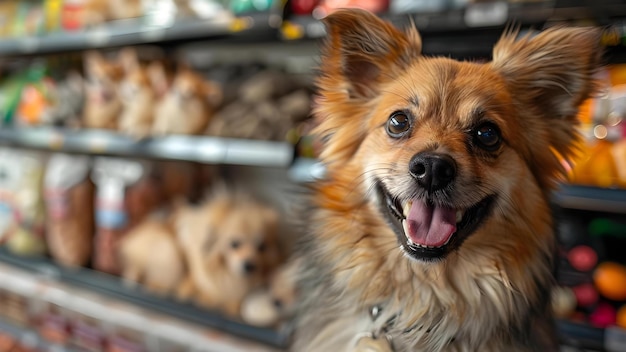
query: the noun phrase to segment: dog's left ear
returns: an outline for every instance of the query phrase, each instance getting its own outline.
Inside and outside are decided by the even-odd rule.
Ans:
[[[540,181],[548,187],[554,179],[566,174],[563,165],[555,155],[546,151],[550,149],[569,161],[572,157],[575,142],[580,137],[577,129],[579,108],[583,101],[593,96],[599,88],[594,75],[599,69],[603,50],[600,39],[601,34],[598,28],[576,28],[556,27],[543,31],[535,36],[527,35],[519,38],[515,32],[505,34],[494,47],[492,66],[504,79],[513,100],[521,125],[525,132],[523,136],[527,141],[521,145],[533,146],[523,152]]]
[[[356,9],[337,10],[323,20],[328,33],[327,40],[323,48],[324,59],[322,67],[323,75],[335,78],[343,78],[342,87],[347,90],[351,98],[370,98],[376,94],[381,82],[384,78],[393,77],[395,73],[404,68],[421,53],[421,39],[416,29],[412,27],[405,33],[373,14],[364,10]],[[330,87],[324,87],[322,82],[322,89]]]
[[[515,32],[505,34],[496,45],[493,52],[493,67],[502,74],[512,88],[511,91],[520,95],[513,98],[523,98],[525,103],[534,104],[542,109],[547,117],[553,118],[568,119],[576,116],[580,104],[594,92],[593,74],[597,71],[603,51],[600,40],[600,31],[595,28],[574,28],[556,27],[543,31],[535,36],[527,35],[518,39]]]

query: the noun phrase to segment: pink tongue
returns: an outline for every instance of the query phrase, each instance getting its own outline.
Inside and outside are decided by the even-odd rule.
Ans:
[[[447,243],[450,238],[456,231],[456,210],[454,209],[437,206],[428,205],[420,201],[413,201],[406,219],[408,227],[406,234],[413,243],[424,246],[439,247]]]

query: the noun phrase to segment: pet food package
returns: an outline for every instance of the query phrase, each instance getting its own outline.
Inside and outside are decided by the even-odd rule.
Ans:
[[[31,151],[16,150],[11,153],[12,163],[10,173],[14,179],[10,182],[13,187],[8,193],[8,204],[10,204],[12,216],[6,235],[6,246],[13,252],[20,255],[42,255],[46,253],[46,246],[44,234],[45,211],[43,197],[43,178],[45,167],[45,157],[42,153]]]
[[[118,255],[118,247],[120,239],[124,236],[128,229],[140,221],[158,205],[161,197],[158,184],[152,176],[150,165],[139,161],[115,158],[100,157],[95,159],[92,178],[97,187],[95,205],[96,233],[94,243],[93,268],[111,274],[119,274],[120,266]]]
[[[58,262],[67,266],[83,266],[88,264],[92,253],[92,242],[94,231],[94,216],[93,212],[94,196],[94,188],[89,176],[91,163],[89,158],[85,156],[77,156],[65,154],[54,154],[49,159],[44,182],[47,221],[46,222],[46,237],[50,255]]]
[[[17,187],[19,180],[19,165],[18,160],[16,157],[17,151],[10,148],[0,148],[0,242],[4,242],[8,235],[13,222],[13,199],[14,191]]]

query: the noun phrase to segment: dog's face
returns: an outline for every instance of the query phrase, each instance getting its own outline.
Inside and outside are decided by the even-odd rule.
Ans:
[[[277,256],[275,230],[275,224],[277,217],[272,211],[254,204],[241,204],[233,206],[215,229],[218,239],[213,250],[221,252],[230,272],[238,276],[265,276],[270,268],[270,261]]]
[[[404,33],[368,13],[361,11],[341,11],[326,18],[328,32],[319,81],[320,97],[316,111],[323,121],[319,129],[327,138],[322,156],[331,178],[347,180],[352,175],[351,187],[359,187],[375,213],[382,218],[395,234],[402,250],[408,257],[421,261],[440,261],[468,246],[480,251],[481,242],[514,250],[546,234],[504,234],[497,231],[517,222],[547,222],[547,216],[529,217],[536,209],[523,209],[524,205],[535,204],[546,212],[548,194],[563,171],[560,157],[569,158],[576,135],[577,108],[594,90],[592,78],[600,53],[598,32],[588,29],[552,29],[533,37],[516,38],[516,33],[505,34],[495,48],[493,61],[485,63],[461,62],[446,58],[429,58],[421,55],[421,40],[414,28]]]
[[[178,211],[176,218],[176,227],[179,238],[185,250],[193,252],[202,260],[199,264],[205,272],[213,272],[222,268],[235,277],[246,278],[265,278],[280,262],[280,253],[277,234],[278,213],[273,209],[253,201],[248,197],[232,195],[223,190],[223,194],[214,196],[207,202],[197,209],[184,208]]]
[[[189,109],[190,104],[199,104],[208,108],[212,108],[218,106],[221,101],[221,89],[214,83],[205,79],[199,74],[188,68],[180,68],[173,81],[172,86],[167,93],[166,98],[172,105],[180,109]]]
[[[85,71],[87,79],[86,82],[87,94],[90,101],[97,104],[107,104],[112,100],[116,99],[116,92],[117,86],[123,75],[123,68],[116,62],[106,59],[103,55],[96,51],[90,51],[85,54]]]

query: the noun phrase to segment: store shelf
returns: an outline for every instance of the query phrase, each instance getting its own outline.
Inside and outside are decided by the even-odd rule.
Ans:
[[[562,185],[554,194],[554,199],[555,204],[563,208],[589,211],[606,212],[611,213],[626,214],[626,189],[614,189],[585,186],[571,185]]]
[[[248,16],[236,17],[225,14],[207,20],[199,19],[178,20],[170,25],[149,25],[142,23],[142,19],[122,20],[85,30],[55,32],[34,36],[11,38],[4,38],[0,40],[0,55],[5,57],[15,55],[37,55],[91,49],[163,42],[224,38],[233,41],[240,39],[247,39],[254,41],[262,37],[268,37],[275,38],[275,31],[270,24],[272,16],[266,13],[260,13]]]
[[[23,345],[28,347],[35,351],[65,352],[74,352],[76,351],[57,345],[53,344],[41,338],[37,332],[30,329],[17,326],[1,319],[0,320],[0,331],[13,337],[15,340]]]
[[[74,286],[127,302],[131,304],[209,328],[213,328],[233,335],[233,336],[261,343],[274,348],[283,348],[287,345],[288,335],[288,329],[276,330],[251,326],[228,318],[216,312],[198,308],[191,304],[177,302],[169,299],[159,298],[139,288],[126,285],[117,277],[101,273],[93,270],[82,268],[66,268],[58,265],[46,258],[27,258],[13,255],[4,248],[0,248],[0,261],[11,266],[41,275],[47,279],[57,280]]]
[[[127,136],[114,132],[102,130],[68,130],[49,127],[18,128],[2,127],[0,131],[0,145],[97,155],[103,155],[189,161],[213,164],[224,164],[275,167],[286,167],[291,164],[294,152],[293,145],[286,142],[277,142],[236,139],[201,136],[191,136],[175,135],[138,141]]]
[[[493,47],[507,27],[513,25],[523,30],[539,30],[550,24],[564,21],[587,25],[598,25],[607,28],[614,27],[618,34],[617,38],[621,38],[625,28],[623,19],[626,15],[626,3],[618,0],[607,0],[597,4],[581,0],[547,0],[515,2],[516,1],[489,1],[471,2],[462,7],[398,14],[390,13],[380,14],[382,18],[390,21],[400,28],[405,28],[414,23],[422,36],[422,51],[428,55],[443,55],[458,58],[490,58]],[[291,16],[284,21],[280,35],[285,40],[319,39],[326,35],[322,21],[309,16]],[[622,50],[615,50],[623,47],[622,43],[615,43],[611,51],[621,55]]]

